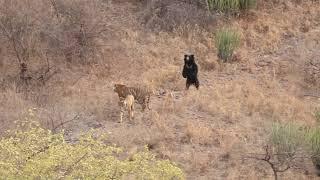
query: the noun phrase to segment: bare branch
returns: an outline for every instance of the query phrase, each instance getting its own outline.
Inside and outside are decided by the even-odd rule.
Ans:
[[[285,153],[281,154],[282,153],[277,154],[273,153],[270,146],[266,146],[264,150],[265,150],[265,153],[263,154],[257,154],[244,157],[247,158],[256,160],[261,161],[262,161],[268,164],[273,172],[273,173],[275,180],[279,179],[278,178],[278,173],[282,173],[288,170],[293,167],[294,167],[294,160],[297,159],[296,154],[294,152],[292,157],[288,157],[288,159],[284,161],[279,161],[278,158],[279,156],[283,156],[283,155],[287,156],[288,154]],[[304,156],[302,157],[298,157],[301,158],[306,158],[309,156]]]

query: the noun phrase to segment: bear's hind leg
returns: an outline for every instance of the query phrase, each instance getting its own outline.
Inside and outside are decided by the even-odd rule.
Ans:
[[[191,82],[190,84],[187,80],[186,85],[186,90],[188,90],[191,84]]]
[[[197,89],[198,91],[200,84],[198,80],[197,80],[196,79],[195,86]]]

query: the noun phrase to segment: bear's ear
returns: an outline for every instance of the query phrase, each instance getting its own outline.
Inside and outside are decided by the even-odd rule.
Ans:
[[[186,63],[189,59],[188,60],[188,55],[184,55],[184,62]]]
[[[191,63],[195,63],[194,55],[192,53],[192,56],[191,54],[189,58]]]

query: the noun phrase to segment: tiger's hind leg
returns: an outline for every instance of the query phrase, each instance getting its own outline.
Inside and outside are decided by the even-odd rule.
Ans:
[[[147,104],[148,110],[151,110],[150,105],[150,97],[148,97],[147,100]]]
[[[123,121],[123,111],[121,107],[120,114],[120,123],[124,122]]]
[[[130,104],[128,104],[127,111],[128,109],[129,121],[133,120],[132,119],[132,105]]]
[[[132,121],[134,118],[134,103],[128,107],[129,116],[129,120]]]
[[[132,117],[134,120],[134,107],[135,109],[134,105],[134,101],[131,107],[132,107]]]

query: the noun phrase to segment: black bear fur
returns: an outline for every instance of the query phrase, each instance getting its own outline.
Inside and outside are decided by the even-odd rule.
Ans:
[[[188,90],[191,85],[194,85],[198,90],[199,88],[199,81],[197,75],[198,77],[198,67],[196,63],[195,64],[195,59],[193,54],[189,55],[184,55],[184,65],[182,74],[183,78],[186,78],[186,89]]]

